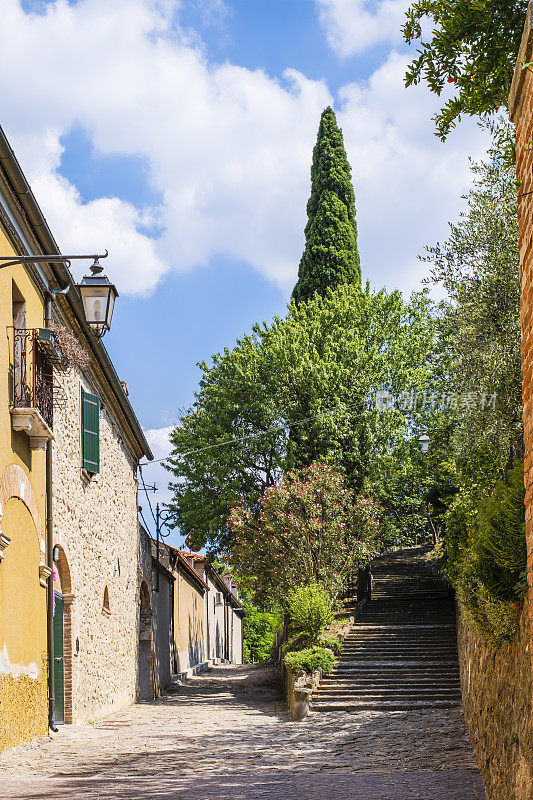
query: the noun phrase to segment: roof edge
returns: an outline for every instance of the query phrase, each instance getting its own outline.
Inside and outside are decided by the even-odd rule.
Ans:
[[[150,462],[154,457],[134,410],[124,392],[113,364],[103,344],[94,335],[87,325],[83,311],[83,306],[72,275],[65,265],[51,263],[50,267],[59,284],[71,285],[72,289],[66,294],[66,299],[74,314],[78,323],[84,332],[96,358],[99,362],[125,416],[142,453]],[[0,128],[0,161],[11,184],[13,190],[26,214],[35,234],[43,249],[44,254],[62,255],[44,216],[1,125]]]

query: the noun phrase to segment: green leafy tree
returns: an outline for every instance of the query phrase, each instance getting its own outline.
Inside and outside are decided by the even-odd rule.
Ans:
[[[241,595],[241,602],[246,612],[243,621],[243,659],[245,663],[263,661],[272,657],[277,633],[281,625],[283,617],[280,610],[262,610],[249,600],[244,600]]]
[[[488,115],[506,104],[524,25],[528,0],[416,0],[407,11],[407,20],[402,29],[407,44],[420,39],[417,56],[408,67],[405,81],[407,86],[425,80],[432,91],[439,96],[445,87],[453,86],[455,92],[435,116],[436,133],[443,141],[462,115]]]
[[[486,162],[473,166],[474,184],[466,198],[467,206],[458,223],[450,226],[450,236],[444,244],[429,248],[427,259],[433,264],[431,280],[446,287],[448,299],[441,304],[438,328],[447,353],[440,385],[448,389],[450,400],[446,415],[431,433],[439,438],[439,455],[447,454],[448,474],[455,474],[455,490],[441,496],[446,531],[447,575],[456,587],[464,608],[479,631],[495,644],[500,644],[516,630],[525,558],[522,410],[519,301],[520,297],[517,222],[517,201],[513,170],[496,146]]]
[[[305,229],[306,245],[299,265],[298,280],[293,292],[293,297],[297,303],[308,300],[315,292],[324,294],[327,288],[346,283],[361,285],[360,261],[357,246],[357,230],[355,218],[355,202],[350,169],[344,146],[342,132],[337,125],[336,118],[332,108],[328,107],[322,113],[317,140],[313,153],[311,172],[311,195],[307,205],[308,222]]]
[[[240,506],[232,510],[228,525],[236,536],[228,560],[253,588],[256,597],[273,599],[291,606],[299,621],[298,626],[308,634],[316,623],[323,631],[331,612],[331,606],[360,565],[368,561],[378,548],[379,510],[372,500],[358,496],[347,486],[344,477],[333,466],[315,463],[301,472],[289,472],[265,490],[255,509]],[[292,588],[311,584],[320,584],[312,589],[291,594]],[[323,596],[325,589],[327,600],[325,607]]]
[[[487,162],[473,166],[474,184],[466,198],[467,206],[458,223],[450,225],[450,236],[444,244],[429,248],[426,258],[432,264],[431,281],[444,285],[449,299],[440,306],[439,329],[448,350],[447,367],[440,384],[456,399],[447,410],[447,420],[453,419],[451,430],[453,451],[461,473],[466,480],[492,488],[498,477],[503,477],[512,462],[511,451],[518,457],[522,435],[522,379],[520,345],[521,336],[519,312],[520,292],[516,193],[514,183],[514,170],[506,165],[497,151],[493,150]]]
[[[307,467],[314,461],[338,463],[345,472],[350,489],[372,495],[379,482],[390,482],[398,465],[385,455],[410,435],[410,412],[384,411],[376,406],[375,392],[386,389],[398,396],[404,391],[426,390],[432,378],[427,355],[434,345],[434,324],[430,317],[427,297],[416,294],[407,304],[399,293],[371,292],[348,283],[290,309],[286,319],[275,318],[271,325],[258,325],[232,349],[215,356],[211,365],[201,364],[203,374],[193,407],[185,414],[171,436],[173,451],[168,464],[174,475],[172,508],[182,532],[189,535],[198,546],[207,543],[214,549],[230,546],[234,538],[226,523],[231,509],[238,506],[253,509],[264,492],[285,471]]]

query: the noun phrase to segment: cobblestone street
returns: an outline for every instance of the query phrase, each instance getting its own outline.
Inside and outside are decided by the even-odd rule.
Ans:
[[[35,800],[73,798],[131,800],[135,798],[224,800],[266,798],[292,800],[323,798],[330,800],[485,800],[482,784],[460,716],[456,710],[376,713],[316,713],[300,724],[289,720],[276,687],[274,671],[258,667],[218,667],[195,677],[158,702],[142,704],[90,726],[61,728],[54,740],[17,747],[0,758],[0,798]]]

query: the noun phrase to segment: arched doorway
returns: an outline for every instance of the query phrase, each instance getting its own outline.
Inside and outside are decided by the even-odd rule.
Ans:
[[[54,684],[55,706],[55,722],[60,723],[73,723],[73,659],[71,605],[74,600],[72,589],[70,571],[65,553],[61,546],[55,544],[54,551],[54,612],[53,616],[54,638]]]
[[[140,608],[139,631],[138,664],[138,695],[140,701],[145,701],[152,700],[154,696],[153,685],[153,657],[152,634],[152,610],[149,590],[147,583],[143,581],[140,588]]]

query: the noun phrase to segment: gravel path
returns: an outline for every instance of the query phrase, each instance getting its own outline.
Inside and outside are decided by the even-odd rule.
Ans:
[[[62,727],[55,738],[15,748],[0,757],[0,796],[3,800],[88,799],[132,800],[143,797],[152,800],[224,800],[265,798],[291,800],[350,800],[486,800],[459,711],[454,709],[416,712],[314,713],[300,724],[289,720],[278,692],[275,670],[262,667],[218,666],[194,678],[156,702],[137,705],[91,726]]]

